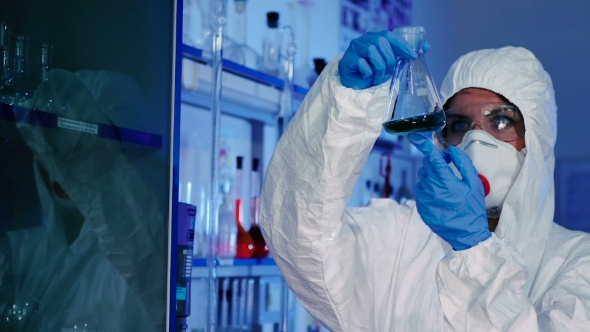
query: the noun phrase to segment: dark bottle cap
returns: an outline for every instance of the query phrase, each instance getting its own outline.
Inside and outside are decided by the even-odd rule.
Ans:
[[[257,158],[253,158],[252,165],[252,171],[256,171],[255,172],[259,171],[259,159]]]
[[[243,167],[243,158],[242,156],[238,156],[237,159],[237,169],[240,169],[240,171]]]
[[[268,12],[267,15],[267,26],[270,28],[277,28],[278,26],[279,17],[279,13],[277,12]]]
[[[327,63],[325,59],[323,58],[315,58],[313,59],[315,71],[319,76],[325,67],[326,67]]]

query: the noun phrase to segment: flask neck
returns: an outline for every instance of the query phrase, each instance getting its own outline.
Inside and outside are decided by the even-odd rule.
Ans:
[[[246,14],[246,1],[241,1],[237,0],[239,1],[235,1],[236,11],[235,21],[234,40],[240,45],[246,45],[246,31],[247,27]]]
[[[48,79],[48,73],[50,68],[49,63],[49,48],[51,48],[47,45],[44,45],[40,47],[41,58],[40,61],[40,74],[39,72],[41,82],[46,82]]]
[[[22,37],[17,37],[17,39],[15,43],[15,52],[14,67],[14,71],[15,75],[24,74],[25,70],[25,61],[24,38]]]
[[[417,26],[407,26],[405,27],[396,28],[394,31],[405,39],[414,49],[417,53],[421,53],[423,39],[424,33],[424,28]]]
[[[5,80],[9,79],[10,75],[10,49],[8,48],[2,48],[2,60],[1,64],[2,68],[0,73],[2,82],[0,82],[2,84],[3,84]]]
[[[1,22],[0,23],[0,47],[4,47],[9,46],[10,42],[10,35],[9,26],[8,22],[3,21]]]

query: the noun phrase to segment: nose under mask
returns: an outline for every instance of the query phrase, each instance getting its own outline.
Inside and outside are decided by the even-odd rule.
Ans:
[[[456,146],[469,155],[475,167],[484,186],[486,207],[488,217],[493,218],[499,218],[503,204],[520,171],[526,155],[526,150],[518,151],[510,144],[496,139],[485,131],[475,130],[467,133],[464,137],[462,143]],[[459,172],[453,164],[449,164],[457,176],[461,177]]]

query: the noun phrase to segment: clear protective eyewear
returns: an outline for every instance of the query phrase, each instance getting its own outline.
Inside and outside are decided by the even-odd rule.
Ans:
[[[461,143],[466,133],[473,130],[482,130],[488,133],[500,141],[508,142],[523,137],[525,133],[525,126],[523,117],[519,109],[514,105],[502,102],[496,103],[473,104],[456,107],[446,111],[446,125],[441,131],[436,134],[440,142],[446,146],[455,146]]]

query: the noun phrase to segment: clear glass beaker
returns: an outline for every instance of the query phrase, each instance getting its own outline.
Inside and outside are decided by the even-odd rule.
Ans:
[[[425,60],[424,53],[422,49],[423,36],[425,31],[423,27],[415,26],[399,27],[393,31],[407,40],[418,54],[418,58],[413,60],[400,58],[396,64],[391,81],[387,112],[393,116],[383,124],[384,131],[396,135],[406,135],[413,132],[431,133],[440,131],[446,125],[446,119],[437,90]]]

